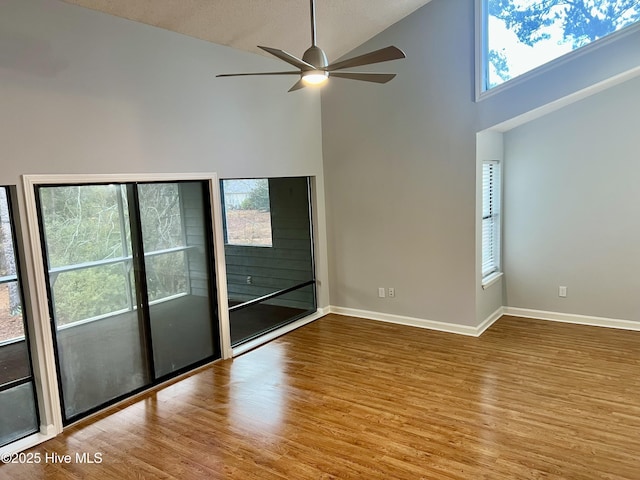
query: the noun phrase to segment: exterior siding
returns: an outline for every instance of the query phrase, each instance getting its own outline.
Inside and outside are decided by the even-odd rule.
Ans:
[[[207,246],[204,241],[207,237],[203,224],[205,217],[203,209],[203,192],[202,185],[193,182],[189,182],[184,184],[180,184],[180,191],[181,197],[186,240],[186,245],[193,248],[189,249],[187,255],[189,276],[190,294],[192,295],[206,297],[209,295],[208,283],[207,260]]]
[[[225,245],[228,290],[230,301],[241,302],[249,300],[314,279],[308,179],[303,176],[293,178],[277,178],[269,179],[270,204],[273,247],[261,247]],[[313,289],[305,288],[268,302],[273,304],[308,309],[315,305]],[[251,284],[246,280],[251,276]]]

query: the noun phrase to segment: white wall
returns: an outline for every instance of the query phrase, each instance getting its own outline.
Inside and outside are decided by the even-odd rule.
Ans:
[[[323,135],[332,305],[348,308],[424,319],[474,327],[503,302],[502,281],[485,290],[479,287],[476,199],[476,134],[640,65],[639,30],[576,56],[546,72],[524,80],[475,103],[474,0],[434,0],[354,51],[352,55],[393,44],[406,51],[408,59],[377,66],[370,71],[394,71],[399,77],[384,86],[336,80],[323,92],[322,105]],[[377,287],[396,287],[396,299],[378,299]]]
[[[638,154],[638,127],[640,123],[640,79],[636,78],[505,133],[504,255],[506,284],[506,305],[520,308],[640,321],[640,165]],[[558,285],[568,286],[568,295],[565,299],[558,296]]]

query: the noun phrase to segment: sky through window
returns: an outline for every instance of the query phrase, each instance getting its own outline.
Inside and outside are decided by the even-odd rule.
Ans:
[[[590,43],[636,23],[640,20],[640,0],[484,0],[486,47],[484,55],[486,68],[485,89],[490,89]]]

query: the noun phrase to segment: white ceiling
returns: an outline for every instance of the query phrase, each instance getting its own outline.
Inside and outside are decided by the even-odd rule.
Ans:
[[[243,50],[265,54],[255,46],[262,45],[282,49],[300,57],[310,45],[310,2],[306,0],[63,0],[69,3],[78,5],[209,41]],[[431,0],[316,0],[317,43],[326,53],[330,61],[338,58],[411,13]]]

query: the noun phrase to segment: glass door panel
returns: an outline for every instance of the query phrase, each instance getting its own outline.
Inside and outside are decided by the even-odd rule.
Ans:
[[[8,190],[4,187],[0,187],[0,413],[0,447],[38,431],[38,419],[29,350],[28,336],[23,315],[22,298],[19,286],[18,260],[14,249],[14,233],[10,210]]]
[[[33,380],[29,381],[4,390],[0,390],[0,409],[3,413],[0,419],[0,447],[38,431],[38,420],[34,396]]]
[[[230,315],[231,344],[235,346],[282,326],[315,311],[315,283],[309,179],[305,177],[250,179],[221,180],[222,200],[224,208],[225,250]]]
[[[203,181],[138,184],[138,191],[148,297],[155,376],[159,378],[212,357],[218,348],[217,329],[211,322],[215,318],[211,296],[212,289],[211,260],[208,247],[211,236],[209,199],[208,187]]]
[[[122,185],[43,186],[38,188],[41,220],[44,240],[43,244],[49,273],[49,288],[64,412],[67,421],[149,384],[151,380],[145,334],[145,322],[135,300],[135,277],[131,276],[132,262],[132,250],[126,187]]]

